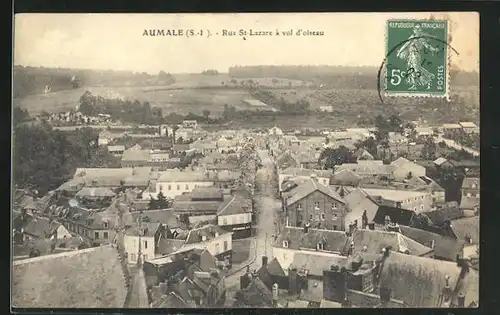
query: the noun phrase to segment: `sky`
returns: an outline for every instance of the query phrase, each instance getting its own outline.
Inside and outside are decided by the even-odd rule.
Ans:
[[[208,69],[214,69],[226,73],[229,67],[237,65],[329,65],[352,66],[380,66],[385,56],[386,20],[399,18],[426,19],[432,15],[438,19],[450,20],[451,45],[459,54],[451,53],[450,60],[452,67],[467,71],[479,71],[479,14],[475,12],[431,13],[420,12],[405,13],[253,13],[231,14],[17,14],[14,20],[14,65],[91,69],[105,69],[157,73],[161,70],[172,73],[196,73]],[[307,30],[324,32],[324,36],[245,36],[246,40],[239,36],[217,36],[223,29],[237,31],[241,29],[263,31]],[[206,35],[208,29],[212,33],[212,37],[161,36],[151,37],[143,36],[144,29],[203,29]]]

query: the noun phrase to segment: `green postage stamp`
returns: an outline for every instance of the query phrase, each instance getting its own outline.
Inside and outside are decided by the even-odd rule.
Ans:
[[[416,96],[448,98],[449,85],[448,64],[448,22],[439,20],[387,20],[385,74],[385,95],[390,96]]]

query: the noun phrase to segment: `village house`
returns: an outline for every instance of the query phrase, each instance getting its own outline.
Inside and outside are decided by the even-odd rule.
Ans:
[[[111,145],[107,147],[109,153],[116,156],[119,156],[123,154],[125,150],[125,146],[123,145]]]
[[[426,175],[426,169],[422,166],[410,161],[403,157],[399,157],[399,158],[392,162],[391,161],[391,166],[393,166],[393,176],[395,180],[401,180],[408,179],[412,177],[418,177]]]
[[[222,203],[217,211],[217,220],[218,226],[233,233],[233,239],[237,239],[241,238],[250,237],[252,233],[252,201],[239,195],[234,195],[232,196],[228,196],[224,202]]]
[[[346,211],[346,203],[338,194],[328,187],[318,183],[312,179],[305,182],[286,194],[285,198],[283,198],[283,207],[286,213],[286,218],[288,225],[300,227],[307,223],[312,227],[324,228],[334,230],[345,230],[344,219]]]
[[[189,144],[189,148],[195,150],[199,153],[205,155],[211,154],[217,151],[217,147],[215,141],[214,141],[210,139],[200,139],[202,140],[197,140]]]
[[[149,159],[150,161],[151,155],[150,150],[131,148],[124,151],[122,156],[121,163],[122,168],[141,167],[147,166]]]
[[[335,174],[343,170],[349,170],[357,175],[362,178],[384,177],[392,180],[393,176],[395,165],[386,165],[380,160],[359,160],[358,163],[345,163],[336,167],[335,168]]]
[[[472,122],[459,122],[459,124],[464,132],[469,134],[474,133],[479,133],[479,127],[475,124]]]
[[[359,161],[360,160],[374,160],[374,158],[372,154],[371,154],[366,150],[362,148],[361,148],[354,152],[353,156]]]
[[[166,238],[169,232],[171,233],[166,225],[162,223],[152,222],[146,222],[142,221],[135,225],[133,225],[126,229],[124,235],[123,240],[124,248],[129,264],[137,264],[138,262],[142,263],[157,256],[167,254],[167,253],[162,252],[162,248],[158,245],[161,238]]]
[[[451,138],[458,134],[462,131],[462,127],[460,124],[454,123],[450,123],[452,124],[443,124],[441,128],[443,135],[446,138]]]
[[[461,200],[460,205],[462,209],[467,210],[472,210],[476,211],[479,209],[480,201],[480,179],[478,178],[466,177],[463,181],[461,189]]]
[[[156,308],[216,307],[220,306],[224,303],[226,295],[226,289],[225,278],[216,267],[218,261],[206,250],[193,249],[183,251],[164,257],[149,261],[144,264],[144,271],[148,279],[156,279],[156,283],[152,285],[148,284],[152,301],[151,307]]]
[[[223,153],[235,153],[240,151],[242,147],[238,139],[227,137],[222,137],[216,141],[216,144],[218,152]]]
[[[289,168],[297,168],[301,167],[299,162],[291,151],[287,150],[277,157],[276,156],[275,162],[278,169],[279,170],[283,170]]]
[[[193,224],[197,222],[210,221],[216,220],[217,213],[224,201],[227,197],[224,196],[223,191],[215,187],[195,187],[193,191],[185,194],[176,196],[173,202],[172,209],[182,220]]]
[[[188,170],[184,171],[176,170],[168,170],[161,173],[157,180],[154,182],[152,181],[148,190],[143,193],[143,199],[157,198],[158,193],[161,191],[166,198],[171,199],[182,194],[190,192],[197,187],[209,187],[214,185],[213,181],[209,179],[206,173],[201,171],[192,171]]]
[[[196,120],[184,120],[182,123],[182,127],[187,128],[191,128],[196,129],[198,126],[198,124]]]
[[[360,176],[353,171],[349,169],[343,169],[330,176],[330,185],[346,186],[350,186],[354,187],[358,186],[362,179]]]
[[[315,170],[290,167],[279,171],[278,176],[278,186],[280,191],[282,191],[282,184],[288,179],[292,178],[309,179],[313,179],[320,184],[325,185],[323,186],[328,186],[330,182],[330,177],[332,174],[332,172],[328,170]]]
[[[358,201],[364,199],[366,195],[393,207],[412,210],[416,213],[431,211],[433,204],[433,199],[430,192],[422,191],[413,191],[394,189],[357,188],[356,188],[344,198],[351,209]]]
[[[72,238],[71,234],[63,225],[51,218],[49,218],[28,214],[26,209],[23,209],[19,215],[15,217],[13,221],[14,239],[13,239],[16,244],[21,244],[32,239],[57,239]]]

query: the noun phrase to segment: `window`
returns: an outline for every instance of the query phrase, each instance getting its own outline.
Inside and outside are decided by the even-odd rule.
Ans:
[[[422,204],[420,207],[421,212],[422,211],[424,210],[424,206]]]
[[[325,220],[325,213],[322,213],[321,216],[321,220]]]
[[[298,204],[297,206],[297,210],[300,211],[302,210],[302,208],[301,204]]]
[[[224,245],[224,251],[225,253],[228,249],[228,242],[226,241],[224,241],[223,245],[224,243],[223,247]]]
[[[168,190],[171,190],[171,185],[168,185]]]
[[[317,250],[323,250],[323,243],[319,242],[318,244],[317,242]]]
[[[338,218],[338,214],[337,213],[333,213],[332,216],[333,220],[337,220]]]
[[[337,209],[337,204],[335,201],[332,205],[332,209]]]
[[[475,189],[477,188],[477,185],[476,184],[472,184],[472,188]]]
[[[180,185],[178,183],[177,188],[177,190],[180,190]]]
[[[94,237],[95,235],[95,239],[99,239],[99,233],[97,232],[95,232]]]
[[[216,253],[219,253],[220,251],[220,244],[218,243],[215,244],[215,249]]]
[[[315,202],[314,205],[316,208],[319,208],[319,202]]]
[[[223,218],[223,225],[227,225],[227,219],[225,218]]]
[[[143,260],[146,261],[148,257],[146,254],[143,254]]]
[[[104,239],[108,239],[108,232],[104,232]]]
[[[313,215],[311,213],[309,216],[310,221],[311,220],[313,220]]]
[[[283,241],[283,246],[284,248],[288,248],[289,244],[288,245],[288,241]]]
[[[471,197],[472,195],[469,191],[467,194],[467,197]]]
[[[131,254],[130,256],[130,260],[133,262],[137,261],[136,260],[136,254]]]
[[[333,230],[337,230],[337,225],[333,225]]]
[[[108,228],[108,222],[104,221],[103,224],[104,228]]]
[[[148,245],[147,241],[144,241],[144,248],[147,249],[147,243]]]

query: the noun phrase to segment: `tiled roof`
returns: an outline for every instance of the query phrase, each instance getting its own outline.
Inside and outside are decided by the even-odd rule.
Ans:
[[[223,199],[223,195],[222,190],[216,187],[196,187],[188,194],[191,198],[191,200],[209,200],[214,199],[221,200]]]
[[[215,225],[207,225],[205,226],[200,228],[194,229],[192,229],[189,233],[185,243],[188,244],[197,243],[202,242],[202,236],[206,236],[206,240],[210,240],[216,238],[217,233],[219,236],[225,234],[230,233]]]
[[[459,254],[463,247],[464,241],[459,240],[452,238],[447,237],[434,233],[410,227],[404,226],[400,226],[401,233],[407,237],[420,243],[430,248],[434,243],[434,255],[438,258],[447,260],[452,261],[456,260],[456,255]]]
[[[217,215],[220,216],[238,214],[251,212],[251,200],[246,199],[238,195],[228,196],[224,202],[220,206],[217,212]]]
[[[395,251],[417,256],[423,255],[429,253],[432,249],[417,242],[397,232],[389,232],[377,230],[358,229],[354,232],[353,239],[355,252],[360,252],[364,250],[364,246],[366,246],[366,252],[369,253],[376,254],[381,252],[384,247],[391,246],[394,251]]]
[[[276,257],[268,263],[266,267],[266,268],[269,273],[270,274],[274,276],[285,276],[285,273],[281,265],[277,259]]]
[[[466,177],[468,178],[464,178],[462,185],[462,188],[469,188],[476,189],[480,189],[480,179],[478,178]]]
[[[37,217],[27,216],[28,219],[25,221],[24,230],[25,233],[35,236],[39,238],[47,238],[51,236],[61,225],[60,223],[44,217]]]
[[[113,197],[116,195],[111,189],[104,187],[83,187],[76,195],[76,196],[83,197]]]
[[[100,246],[100,247],[52,255],[42,256],[30,259],[14,261],[12,269],[12,303],[13,307],[26,308],[40,307],[49,308],[120,308],[124,306],[125,298],[127,293],[125,284],[123,271],[116,248],[109,246]]]
[[[439,301],[441,294],[446,282],[445,278],[448,276],[451,289],[453,291],[459,279],[461,268],[457,266],[457,263],[444,261],[422,257],[412,257],[392,251],[383,263],[380,278],[380,287],[391,288],[391,296],[395,299],[404,301],[407,306],[423,308],[436,307],[442,307]],[[471,281],[466,290],[465,295],[471,294],[478,288],[477,277],[475,284],[473,281],[475,271],[469,270]]]
[[[438,166],[443,164],[444,163],[448,161],[447,159],[443,157],[441,157],[437,158],[435,161],[434,159],[434,164],[438,165]]]
[[[458,219],[451,221],[451,226],[454,233],[459,240],[465,240],[467,236],[470,237],[473,244],[479,244],[479,229],[480,223],[479,216],[475,216],[471,217]]]
[[[335,173],[330,179],[330,184],[337,185],[347,185],[354,186],[358,185],[361,180],[361,177],[351,170],[347,169],[343,169]]]
[[[177,199],[173,203],[172,208],[174,212],[206,212],[204,211],[216,213],[223,201],[181,201]]]
[[[150,222],[156,222],[160,223],[165,224],[171,229],[183,229],[183,230],[187,229],[184,223],[180,222],[177,218],[177,214],[170,209],[161,209],[159,210],[151,210],[143,211],[142,216],[143,220],[147,220]],[[131,214],[133,222],[136,222],[137,218],[138,218],[140,213],[136,211]]]
[[[242,295],[243,301],[241,301],[244,305],[249,306],[256,306],[254,307],[263,306],[272,306],[272,293],[266,286],[258,277],[254,277],[250,282],[248,286],[242,290]]]
[[[162,172],[157,181],[160,182],[203,182],[208,181],[207,176],[204,172],[198,171],[188,171],[170,170]]]
[[[448,204],[444,207],[439,209],[423,213],[431,220],[434,225],[439,226],[444,224],[449,221],[465,217],[463,211],[458,205],[455,201],[454,204]]]
[[[285,227],[278,236],[273,246],[283,248],[283,242],[288,241],[288,248],[297,250],[303,248],[316,250],[318,242],[322,242],[324,251],[338,252],[342,252],[347,242],[347,238],[344,232],[339,231],[315,229],[309,228],[307,233],[305,233],[303,228],[291,227]]]
[[[313,170],[309,169],[297,168],[290,167],[280,171],[280,174],[285,175],[301,176],[314,177],[331,178],[329,177],[333,174],[331,171],[325,170]]]
[[[306,253],[308,252],[296,252],[293,257],[292,265],[298,269],[296,270],[307,270],[307,274],[312,276],[323,277],[323,270],[329,270],[332,265],[339,266],[344,266],[347,262],[347,257],[341,256],[332,255],[328,256],[322,256]]]
[[[142,236],[149,237],[153,237],[158,229],[162,223],[154,222],[144,222],[144,221],[140,223],[140,231],[139,229],[137,225],[138,224],[133,225],[126,230],[125,233],[126,235],[135,236]]]
[[[300,200],[301,200],[316,191],[319,191],[324,194],[330,197],[343,204],[345,203],[344,199],[337,193],[328,187],[318,183],[312,179],[307,181],[306,181],[297,187],[290,193],[290,197],[287,202],[288,205],[292,205]]]
[[[142,161],[147,162],[150,158],[150,152],[149,150],[135,149],[129,149],[124,151],[122,157],[122,161],[129,161],[133,162],[138,161]]]
[[[403,201],[412,198],[420,197],[429,194],[426,192],[412,191],[392,189],[379,189],[367,188],[363,188],[363,191],[367,194],[373,197],[377,197],[379,196],[386,200],[395,201]]]
[[[378,209],[372,221],[378,224],[385,224],[385,218],[387,215],[391,218],[391,222],[397,223],[401,225],[410,225],[412,219],[414,215],[414,211],[405,209],[384,205],[379,205]]]
[[[362,161],[362,163],[346,163],[339,166],[335,168],[335,173],[339,172],[342,170],[347,169],[352,171],[361,176],[371,175],[381,175],[390,176],[394,169],[394,165],[386,165],[378,163],[380,161]]]

